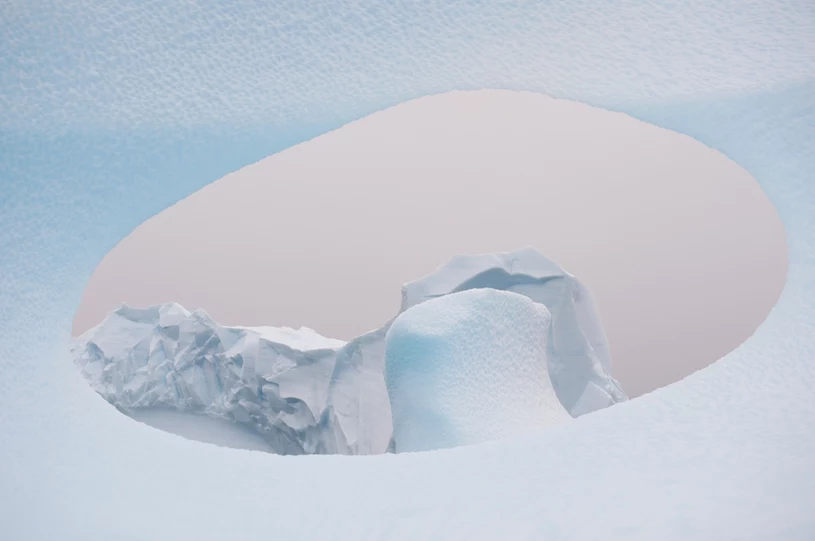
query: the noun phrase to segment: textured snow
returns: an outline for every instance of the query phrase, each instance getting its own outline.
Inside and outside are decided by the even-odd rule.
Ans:
[[[385,452],[391,436],[390,410],[383,378],[383,339],[386,328],[373,331],[348,342],[327,338],[308,328],[230,327],[220,326],[203,309],[190,312],[175,302],[141,310],[125,306],[113,312],[100,324],[77,338],[72,349],[74,360],[95,391],[122,411],[158,428],[218,444],[227,440],[221,425],[161,413],[167,411],[207,416],[237,425],[256,433],[266,444],[265,449],[280,454],[368,454]],[[237,448],[246,440],[251,450],[257,448],[256,441],[243,438],[228,445]],[[141,415],[142,410],[158,411]],[[207,427],[215,431],[209,437]]]
[[[91,386],[110,403],[131,414],[134,409],[154,408],[205,415],[238,424],[259,434],[273,451],[280,454],[376,454],[385,452],[394,430],[384,377],[385,338],[392,321],[347,343],[322,336],[309,328],[227,327],[219,325],[202,309],[191,313],[175,302],[144,309],[123,306],[76,340],[72,356]],[[627,399],[611,375],[609,349],[590,294],[578,280],[532,248],[505,253],[457,257],[428,276],[402,286],[402,312],[428,300],[474,288],[489,288],[516,292],[548,308],[552,321],[545,324],[547,351],[539,361],[547,364],[560,402],[568,410],[583,414]],[[483,367],[485,379],[503,379],[504,369]],[[222,441],[219,426],[213,425],[217,433],[211,441]],[[160,427],[187,426],[170,421]]]
[[[3,124],[0,149],[0,514],[5,540],[28,540],[327,539],[500,539],[718,541],[724,539],[810,541],[815,531],[811,502],[815,500],[815,394],[815,153],[815,18],[811,1],[671,3],[440,3],[427,10],[399,3],[400,13],[350,4],[313,4],[304,16],[301,5],[281,3],[275,12],[255,3],[250,17],[234,18],[213,4],[187,3],[178,8],[153,4],[9,2],[0,19]],[[66,354],[70,324],[85,284],[101,258],[139,223],[226,172],[369,111],[424,93],[486,86],[544,91],[618,111],[698,139],[742,165],[758,180],[784,221],[790,258],[787,286],[769,317],[750,339],[713,365],[663,389],[535,435],[442,451],[365,457],[285,457],[201,445],[128,420],[95,395]],[[257,119],[241,88],[262,88],[271,129],[256,133],[238,119]],[[198,112],[218,115],[224,122],[209,125],[211,138],[182,129],[202,119]],[[320,109],[303,102],[304,92],[321,92]],[[263,61],[291,67],[288,73],[269,68]],[[248,86],[243,76],[273,83]],[[107,132],[93,131],[100,121],[109,124]],[[137,132],[145,124],[163,128]]]
[[[395,452],[432,450],[472,444],[534,432],[560,423],[571,418],[555,392],[548,368],[547,355],[552,317],[546,307],[519,294],[491,289],[470,289],[431,300],[410,308],[395,319],[386,336],[385,379],[391,403],[393,422],[393,448]]]

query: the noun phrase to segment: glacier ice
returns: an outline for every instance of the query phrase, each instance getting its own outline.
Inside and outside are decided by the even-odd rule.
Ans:
[[[433,299],[410,308],[395,319],[386,336],[385,378],[393,416],[393,448],[396,452],[435,450],[524,434],[571,419],[555,393],[548,371],[547,354],[552,317],[546,307],[520,294],[492,289],[470,289]]]
[[[223,327],[201,309],[191,313],[173,302],[143,310],[124,306],[78,338],[72,355],[93,388],[107,400],[125,412],[143,408],[165,408],[206,415],[245,426],[261,434],[273,451],[282,454],[378,454],[387,451],[393,431],[393,420],[384,377],[386,334],[394,320],[347,343],[321,336],[312,330],[265,327]],[[552,322],[546,325],[546,363],[556,394],[565,409],[576,416],[627,399],[610,373],[611,362],[605,337],[591,297],[579,281],[532,248],[505,253],[456,257],[431,275],[403,285],[401,314],[429,300],[466,290],[486,288],[514,292],[546,307]],[[503,370],[495,368],[486,377],[500,380]]]

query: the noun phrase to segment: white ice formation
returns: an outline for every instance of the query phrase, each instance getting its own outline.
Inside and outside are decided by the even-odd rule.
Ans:
[[[571,418],[554,392],[546,360],[552,319],[547,307],[517,293],[487,289],[467,290],[427,301],[408,310],[395,319],[386,336],[385,378],[392,409],[394,452],[423,451],[460,446],[525,434],[557,424]]]
[[[385,336],[392,321],[347,343],[322,337],[310,329],[279,329],[268,327],[223,327],[201,310],[190,313],[178,304],[171,303],[146,309],[122,307],[77,340],[73,356],[93,388],[107,400],[125,412],[143,408],[165,408],[206,415],[244,425],[260,433],[275,453],[286,454],[381,454],[388,449],[393,429],[390,403],[384,380]],[[555,391],[564,408],[574,417],[627,399],[610,373],[611,363],[605,338],[590,295],[576,279],[532,248],[494,255],[459,256],[425,278],[403,285],[401,313],[428,300],[471,289],[489,288],[514,292],[546,306],[553,319],[547,333],[548,370]],[[500,367],[487,378],[503,378]]]
[[[345,342],[325,338],[309,329],[222,327],[201,310],[190,313],[178,304],[170,303],[146,309],[136,309],[125,306],[115,311],[97,327],[80,336],[74,357],[95,390],[116,406],[126,411],[139,408],[169,408],[191,413],[201,413],[251,427],[262,435],[274,451],[281,454],[336,453],[354,447],[331,429],[335,427],[328,404],[328,389],[338,350]]]
[[[455,257],[428,277],[407,284],[403,287],[401,312],[427,300],[451,293],[480,288],[489,288],[514,292],[546,306],[552,317],[548,348],[549,372],[561,403],[575,417],[628,399],[611,375],[612,363],[607,340],[591,293],[574,277],[535,249],[526,248],[504,253]]]

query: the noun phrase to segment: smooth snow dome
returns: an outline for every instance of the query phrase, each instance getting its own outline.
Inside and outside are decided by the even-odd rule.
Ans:
[[[546,307],[516,293],[491,289],[472,289],[431,300],[408,309],[396,318],[386,335],[385,378],[393,414],[393,448],[394,452],[425,451],[471,444],[526,434],[567,421],[571,417],[559,400],[549,375],[547,358],[548,340],[552,318]]]
[[[390,426],[384,427],[378,441],[375,436],[363,442],[356,441],[353,437],[364,432],[354,426],[354,419],[343,424],[355,427],[351,434],[336,417],[334,403],[337,362],[344,342],[327,339],[309,329],[222,327],[201,309],[191,313],[174,302],[144,309],[123,306],[77,339],[72,349],[75,363],[94,390],[123,412],[145,423],[192,439],[222,445],[231,435],[237,435],[229,447],[257,449],[256,442],[245,435],[252,434],[265,443],[264,450],[280,454],[351,453],[384,452],[390,438]],[[383,380],[380,392],[371,392],[368,400],[380,400],[381,417],[390,418]],[[225,421],[236,425],[230,433],[222,426]],[[358,386],[350,385],[347,392],[358,392]],[[185,422],[180,414],[190,414],[190,419]],[[217,422],[207,422],[201,415],[206,415]]]
[[[677,380],[719,358],[747,338],[765,317],[781,292],[787,267],[784,234],[775,210],[749,174],[725,156],[687,137],[617,113],[527,92],[475,91],[428,96],[378,112],[229,174],[143,223],[106,255],[88,283],[72,327],[75,335],[98,323],[122,302],[141,308],[174,300],[189,309],[203,308],[222,325],[307,326],[328,337],[347,340],[377,327],[398,311],[400,285],[430,272],[454,255],[499,252],[532,245],[582,280],[595,296],[615,361],[614,375],[632,397]]]

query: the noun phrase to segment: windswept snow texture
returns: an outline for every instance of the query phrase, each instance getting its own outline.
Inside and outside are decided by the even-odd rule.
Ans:
[[[171,409],[238,423],[259,433],[274,452],[281,454],[379,454],[387,450],[393,429],[390,405],[384,379],[385,336],[391,322],[348,343],[326,338],[307,328],[221,327],[203,311],[188,312],[178,304],[170,303],[144,310],[124,306],[78,338],[72,356],[97,393],[125,412],[142,408]],[[535,250],[530,248],[504,254],[459,256],[429,276],[403,286],[401,312],[430,299],[476,287],[514,291],[548,307],[553,322],[545,326],[548,368],[562,405],[577,416],[627,399],[611,375],[608,347],[589,294],[578,281]],[[484,377],[500,379],[501,373],[486,372]],[[171,421],[160,426],[183,426]]]
[[[431,300],[409,309],[395,319],[386,336],[385,377],[394,419],[393,447],[396,452],[433,450],[471,444],[530,433],[571,419],[553,389],[546,360],[552,318],[545,306],[519,294],[491,289],[471,289]]]

